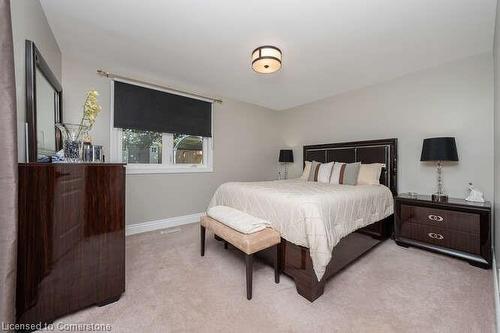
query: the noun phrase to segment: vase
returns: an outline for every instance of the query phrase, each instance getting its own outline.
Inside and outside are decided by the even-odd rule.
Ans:
[[[77,162],[81,162],[82,138],[88,127],[83,125],[77,124],[61,123],[57,123],[56,126],[61,132],[63,145],[64,157],[65,161],[74,163]]]

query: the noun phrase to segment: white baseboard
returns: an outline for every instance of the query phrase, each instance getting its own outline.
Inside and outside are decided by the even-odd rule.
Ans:
[[[496,332],[500,332],[500,301],[499,288],[498,273],[495,255],[493,255],[492,266],[493,273],[494,293],[495,309],[496,325]],[[495,253],[494,251],[493,254]]]
[[[126,226],[126,236],[157,230],[173,227],[186,224],[195,223],[199,222],[200,218],[205,213],[196,213],[194,214],[175,217],[170,218],[139,223]]]

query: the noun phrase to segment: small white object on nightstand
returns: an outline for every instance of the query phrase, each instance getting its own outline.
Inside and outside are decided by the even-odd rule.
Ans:
[[[482,192],[475,188],[474,187],[471,182],[470,184],[469,182],[468,190],[470,191],[469,194],[465,200],[473,202],[484,202],[484,196]]]

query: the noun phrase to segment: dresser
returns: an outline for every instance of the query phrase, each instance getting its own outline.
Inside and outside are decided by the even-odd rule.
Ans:
[[[19,165],[19,204],[17,286],[16,302],[18,323],[49,323],[62,316],[95,304],[104,305],[119,299],[125,288],[125,169],[123,164],[77,164],[61,163],[57,164],[28,163]]]
[[[413,246],[463,259],[475,266],[490,269],[492,261],[491,238],[491,202],[475,203],[461,199],[449,198],[447,202],[438,202],[432,201],[430,196],[417,195],[413,196],[402,194],[395,199],[395,240],[397,244],[405,247]]]

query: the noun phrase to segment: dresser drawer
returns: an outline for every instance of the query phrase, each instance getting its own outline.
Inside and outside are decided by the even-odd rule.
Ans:
[[[401,223],[411,223],[424,225],[432,227],[437,227],[441,229],[458,231],[478,235],[480,234],[480,214],[467,213],[442,209],[424,207],[401,204]]]
[[[424,224],[412,223],[407,221],[400,224],[400,236],[403,237],[443,247],[480,255],[480,244],[479,235],[441,228]]]

